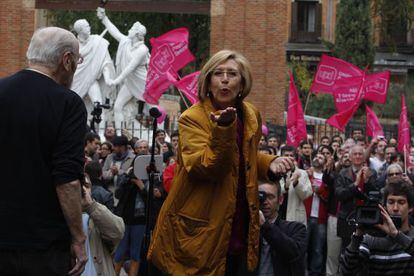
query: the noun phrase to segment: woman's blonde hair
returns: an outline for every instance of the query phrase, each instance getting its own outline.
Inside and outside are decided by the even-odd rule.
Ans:
[[[205,100],[209,96],[207,96],[210,91],[210,83],[212,74],[215,69],[220,65],[224,63],[229,60],[234,60],[238,65],[240,71],[241,79],[241,97],[237,98],[238,102],[242,100],[250,93],[252,85],[252,80],[251,67],[249,62],[243,55],[238,52],[230,50],[221,50],[212,56],[203,67],[201,70],[198,83],[198,97],[201,102]]]

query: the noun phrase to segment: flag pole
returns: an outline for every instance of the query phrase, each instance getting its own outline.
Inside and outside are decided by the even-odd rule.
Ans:
[[[406,151],[406,147],[404,144],[404,173],[407,174],[407,164]]]
[[[189,108],[189,104],[188,106],[187,102],[186,98],[185,98],[180,90],[180,89],[177,88],[177,90],[178,90],[181,97],[183,101],[186,106],[187,110]]]
[[[308,93],[306,100],[304,109],[303,113],[306,114],[306,112],[310,96],[311,92],[309,90]]]

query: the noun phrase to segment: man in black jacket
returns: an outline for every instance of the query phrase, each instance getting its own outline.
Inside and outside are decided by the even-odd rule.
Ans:
[[[291,276],[295,275],[300,276],[305,275],[305,255],[307,244],[307,235],[306,228],[302,223],[285,221],[279,218],[278,213],[279,207],[283,201],[283,195],[281,195],[281,188],[279,183],[266,182],[260,184],[259,191],[265,199],[262,201],[260,214],[261,236],[261,242],[260,265],[258,268],[258,275],[272,275]]]
[[[67,30],[55,27],[39,28],[33,35],[26,55],[29,67],[5,78],[0,79],[0,143],[4,158],[0,158],[0,167],[2,172],[0,200],[0,217],[3,227],[0,227],[0,275],[80,275],[84,269],[87,259],[85,248],[86,237],[82,228],[81,191],[80,181],[83,177],[84,154],[83,141],[86,130],[86,109],[82,100],[77,94],[69,89],[78,63],[83,62],[79,52],[79,44],[75,36]],[[24,152],[24,157],[19,156],[18,152]]]
[[[375,171],[366,166],[364,158],[364,148],[359,145],[354,145],[350,150],[350,154],[351,166],[347,168],[342,169],[335,181],[335,195],[340,202],[340,206],[338,214],[337,231],[337,235],[342,238],[342,250],[350,244],[350,238],[355,229],[355,227],[348,224],[347,219],[351,218],[354,213],[356,206],[362,204],[362,200],[364,199],[364,194],[367,195],[372,191],[377,191],[378,189],[376,183],[377,176]]]

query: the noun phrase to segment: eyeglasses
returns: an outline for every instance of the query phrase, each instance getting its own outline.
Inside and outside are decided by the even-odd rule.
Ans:
[[[388,173],[388,176],[398,176],[403,174],[401,172],[397,172],[395,173]]]
[[[219,78],[223,78],[225,76],[229,79],[237,78],[239,76],[239,72],[235,70],[227,70],[229,71],[223,70],[214,70],[213,72],[213,76]]]

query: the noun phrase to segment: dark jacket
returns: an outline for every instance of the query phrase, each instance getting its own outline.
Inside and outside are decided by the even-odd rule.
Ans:
[[[333,170],[329,172],[324,172],[322,180],[327,186],[328,188],[328,197],[327,208],[328,214],[335,215],[336,217],[337,213],[338,200],[335,191],[335,180],[338,176],[338,174]]]
[[[277,218],[275,222],[272,224],[266,222],[261,228],[261,240],[265,238],[271,248],[271,252],[274,275],[283,276],[301,276],[305,275],[305,254],[307,251],[307,231],[305,225],[301,223],[292,221],[287,221]],[[259,272],[259,266],[256,272]]]
[[[355,180],[354,179],[355,177],[352,170],[352,166],[341,170],[335,182],[335,194],[337,198],[340,202],[340,209],[338,213],[338,218],[345,219],[351,212],[355,210],[356,204],[357,199],[364,199],[363,195],[357,188],[354,184]],[[365,183],[364,190],[365,194],[367,194],[371,191],[378,191],[376,184],[377,173],[374,170],[370,169],[372,174],[367,183]]]
[[[91,180],[92,182],[91,194],[93,199],[99,203],[104,205],[112,212],[114,212],[114,200],[113,193],[104,188],[103,184],[101,180]]]

